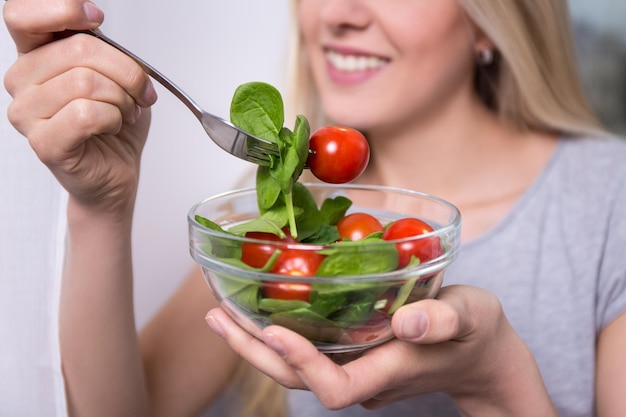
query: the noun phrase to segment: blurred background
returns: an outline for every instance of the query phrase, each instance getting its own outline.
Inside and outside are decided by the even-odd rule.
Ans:
[[[626,26],[623,21],[626,17],[626,0],[569,0],[582,80],[590,101],[602,122],[611,130],[622,135],[626,135]]]

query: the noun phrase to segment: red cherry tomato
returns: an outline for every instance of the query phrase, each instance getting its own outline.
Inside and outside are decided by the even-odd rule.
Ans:
[[[299,300],[308,302],[311,290],[310,284],[301,282],[265,282],[263,285],[263,291],[266,297],[269,298],[284,300]]]
[[[242,253],[241,260],[248,265],[255,268],[260,268],[264,267],[276,249],[282,248],[280,245],[269,243],[258,243],[246,242],[241,245]],[[274,242],[296,243],[297,241],[288,234],[285,238],[281,238],[271,233],[259,232],[247,232],[244,237],[260,240]]]
[[[378,219],[371,215],[366,213],[352,213],[341,218],[337,224],[337,227],[340,237],[344,239],[348,239],[353,241],[360,240],[375,232],[383,232],[383,226]]]
[[[402,268],[408,265],[412,256],[419,258],[421,262],[426,262],[441,255],[443,251],[439,238],[433,237],[431,238],[414,240],[395,244],[399,254],[399,263],[398,268]],[[395,221],[387,226],[382,236],[383,240],[394,240],[412,237],[431,232],[434,230],[430,225],[421,220],[414,218],[404,218]]]
[[[324,256],[312,250],[292,249],[287,248],[282,252],[270,271],[277,274],[306,277],[315,275],[316,272],[324,258]]]
[[[324,256],[312,250],[290,249],[284,249],[270,271],[277,274],[304,277],[313,276],[316,272],[323,260]],[[262,288],[266,297],[284,300],[296,300],[309,301],[309,295],[311,291],[311,287],[309,283],[301,282],[270,282],[263,282]]]
[[[370,155],[370,149],[367,141],[363,134],[356,130],[341,126],[326,126],[315,131],[310,139],[309,145],[310,153],[307,160],[307,165],[314,176],[324,182],[337,184],[350,182],[360,176],[368,164]]]

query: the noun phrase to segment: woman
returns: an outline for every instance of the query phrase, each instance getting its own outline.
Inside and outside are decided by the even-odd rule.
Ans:
[[[90,1],[64,0],[51,5],[43,0],[8,0],[3,15],[21,55],[4,80],[14,99],[8,116],[71,195],[68,204],[68,251],[61,304],[60,335],[71,415],[195,415],[215,399],[237,371],[240,356],[284,386],[313,392],[288,391],[294,415],[396,415],[616,416],[626,414],[626,401],[619,390],[626,378],[626,262],[618,250],[626,245],[625,144],[604,135],[586,105],[575,75],[565,0],[527,0],[507,3],[482,0],[396,0],[384,3],[368,0],[301,0],[294,2],[296,32],[295,90],[300,94],[292,108],[319,124],[342,123],[366,131],[374,158],[359,182],[398,186],[435,194],[456,204],[463,214],[463,247],[438,298],[405,306],[392,319],[397,338],[340,367],[300,337],[280,327],[267,327],[262,340],[252,339],[215,306],[206,317],[214,333],[203,331],[197,320],[213,304],[196,270],[151,323],[136,338],[132,310],[132,268],[129,238],[141,153],[149,122],[149,107],[157,99],[146,75],[129,59],[90,36],[57,36],[54,32],[98,27],[104,16]],[[353,405],[380,409],[378,414]]]

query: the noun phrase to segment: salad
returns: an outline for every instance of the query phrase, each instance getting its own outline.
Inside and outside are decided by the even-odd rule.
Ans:
[[[219,295],[265,324],[279,324],[296,331],[316,343],[336,343],[347,337],[377,339],[381,333],[362,330],[389,326],[390,315],[408,300],[421,298],[428,290],[429,282],[437,273],[425,276],[404,274],[402,280],[368,280],[325,283],[323,278],[352,277],[379,275],[405,269],[409,271],[421,264],[440,258],[450,248],[436,235],[415,240],[416,236],[433,233],[436,229],[425,220],[411,217],[384,220],[370,213],[352,210],[353,202],[344,195],[327,197],[318,203],[310,188],[298,180],[305,168],[323,182],[341,184],[355,180],[366,168],[371,153],[364,134],[345,126],[324,126],[311,134],[308,120],[303,115],[297,116],[293,130],[284,126],[284,109],[281,94],[272,86],[258,81],[239,86],[233,97],[230,116],[233,124],[278,145],[279,157],[273,158],[269,166],[258,166],[256,174],[256,200],[259,216],[224,228],[211,219],[195,215],[196,222],[220,234],[207,239],[204,250],[223,263],[266,278],[262,279],[248,279],[227,274],[218,275]],[[228,236],[243,238],[237,245]]]

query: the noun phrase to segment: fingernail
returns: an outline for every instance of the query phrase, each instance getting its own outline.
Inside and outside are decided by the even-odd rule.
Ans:
[[[83,5],[84,12],[87,18],[91,22],[98,23],[102,23],[104,18],[104,14],[94,3],[87,1]]]
[[[266,345],[268,346],[276,352],[282,357],[286,357],[286,350],[284,346],[281,341],[277,338],[276,338],[274,334],[270,333],[264,335],[263,339]]]
[[[426,313],[418,310],[404,315],[400,324],[400,335],[402,339],[415,340],[420,339],[425,334],[429,324],[429,319]]]
[[[225,333],[222,327],[215,318],[210,314],[208,314],[205,318],[205,320],[214,333],[216,333],[220,338],[224,339],[225,337]]]
[[[148,106],[152,105],[157,99],[157,94],[155,88],[149,78],[148,82],[142,96],[143,103]]]

